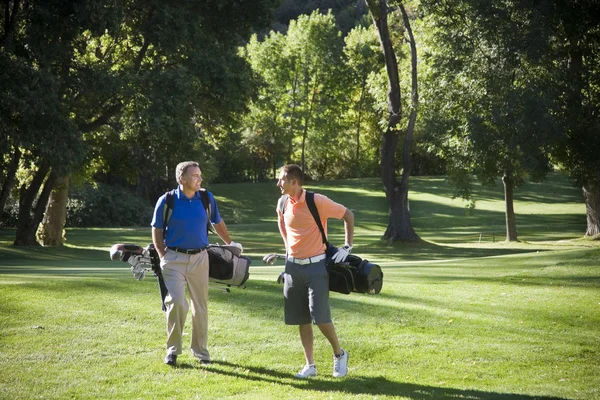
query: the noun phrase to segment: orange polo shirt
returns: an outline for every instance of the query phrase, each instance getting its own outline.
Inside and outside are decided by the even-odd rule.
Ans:
[[[288,246],[288,256],[292,256],[298,258],[307,258],[325,253],[325,245],[323,244],[321,234],[315,221],[306,203],[306,190],[303,190],[302,195],[297,203],[289,195],[285,208],[284,218],[286,234],[286,239]],[[342,219],[346,211],[346,207],[329,199],[325,196],[315,193],[314,199],[326,236],[327,234],[327,219],[330,218]],[[281,220],[281,211],[277,209],[278,218]]]

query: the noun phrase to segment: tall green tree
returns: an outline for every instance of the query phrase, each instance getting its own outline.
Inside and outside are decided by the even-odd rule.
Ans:
[[[253,38],[245,50],[255,73],[259,75],[262,81],[258,98],[251,106],[252,113],[247,120],[252,124],[246,136],[246,142],[255,147],[259,144],[269,145],[271,162],[285,158],[289,162],[298,161],[308,174],[319,173],[335,153],[335,144],[334,139],[339,132],[341,122],[339,117],[342,58],[342,40],[331,13],[323,15],[316,11],[309,16],[301,16],[295,21],[291,21],[288,31],[285,35],[273,32],[262,41]],[[282,145],[288,149],[282,151]]]
[[[302,15],[309,15],[316,9],[327,10],[331,10],[342,33],[346,34],[356,26],[359,22],[363,22],[368,16],[368,11],[366,5],[363,1],[349,0],[282,0],[280,5],[277,9],[275,15],[275,20],[272,26],[274,30],[281,32],[286,31],[290,21],[295,20]]]
[[[44,143],[33,150],[26,137],[40,138],[31,127],[30,118],[15,118],[9,127],[11,142],[1,145],[15,153],[35,155],[35,178],[24,184],[20,204],[20,215],[15,244],[35,244],[34,235],[53,183],[83,165],[72,154],[85,157],[86,151],[66,151],[76,143],[106,143],[95,156],[106,159],[126,142],[130,147],[125,151],[134,172],[171,170],[178,159],[200,155],[199,138],[226,131],[233,122],[233,114],[244,109],[246,98],[252,90],[248,82],[249,66],[237,55],[236,48],[253,29],[267,26],[277,1],[241,2],[234,0],[200,2],[99,0],[83,2],[52,1],[9,1],[4,8],[4,24],[0,33],[0,62],[20,65],[25,72],[46,78],[55,100],[27,104],[14,102],[5,111],[13,117],[27,113],[44,117],[32,120],[47,128],[51,119],[57,119],[56,131],[73,133],[73,140],[54,140],[51,147]],[[37,108],[29,112],[26,108],[39,104],[58,109],[49,113]],[[30,97],[44,99],[44,91],[33,87]],[[31,206],[44,184],[34,213]],[[64,156],[69,162],[55,162],[53,157]],[[36,155],[43,149],[49,154]],[[88,163],[97,162],[87,157]]]
[[[68,109],[62,101],[64,86],[54,73],[53,60],[64,56],[67,52],[65,43],[71,35],[71,27],[68,21],[64,21],[64,35],[40,38],[45,25],[41,22],[44,16],[30,3],[22,1],[8,1],[3,8],[5,22],[0,29],[0,79],[3,89],[0,94],[1,110],[0,127],[2,140],[0,146],[4,154],[9,154],[5,178],[2,183],[2,207],[13,185],[19,184],[16,179],[16,169],[20,164],[27,172],[19,188],[19,216],[15,244],[27,244],[35,241],[35,231],[42,218],[52,186],[58,175],[67,171],[80,161],[85,148],[76,128],[76,124],[71,120]],[[61,17],[63,9],[57,5],[47,4],[48,12]],[[47,46],[40,44],[45,39]]]
[[[552,110],[559,126],[559,133],[553,137],[551,149],[553,160],[561,165],[582,188],[586,209],[587,224],[585,236],[600,236],[600,156],[600,78],[600,25],[597,17],[600,13],[600,3],[592,0],[578,1],[562,0],[553,2],[543,2],[537,13],[550,50],[544,59],[543,68],[551,78],[551,82],[556,88]]]
[[[427,60],[433,64],[432,73],[427,80],[430,103],[439,103],[428,108],[427,118],[430,129],[441,128],[440,137],[450,169],[450,181],[465,198],[470,198],[470,176],[474,175],[486,185],[493,186],[499,176],[503,181],[505,199],[506,241],[518,241],[516,218],[514,207],[514,191],[526,178],[542,180],[550,169],[547,154],[549,139],[552,135],[553,123],[549,108],[552,94],[544,73],[537,65],[545,46],[538,26],[531,21],[528,10],[519,1],[502,3],[473,1],[451,2],[422,0],[422,4],[431,45]]]
[[[254,34],[245,48],[244,53],[257,77],[258,83],[258,95],[249,103],[249,111],[245,119],[244,124],[247,128],[244,135],[244,143],[254,156],[254,166],[256,175],[262,175],[264,170],[270,171],[272,178],[276,176],[277,167],[291,160],[291,145],[294,135],[292,124],[298,102],[296,100],[297,95],[298,80],[292,66],[293,58],[288,54],[285,34],[272,32],[261,41]]]
[[[344,55],[348,73],[348,79],[347,90],[345,94],[347,100],[344,115],[347,125],[349,140],[352,145],[350,161],[352,166],[351,174],[355,177],[370,175],[375,168],[371,167],[379,161],[379,155],[377,150],[380,146],[378,123],[382,116],[376,106],[377,100],[373,87],[377,85],[378,76],[382,70],[381,65],[383,61],[375,30],[372,26],[369,28],[359,27],[352,29],[345,38]]]
[[[378,34],[381,50],[384,57],[388,83],[387,99],[388,103],[388,119],[381,146],[381,158],[380,171],[389,207],[389,216],[387,228],[382,238],[390,242],[404,240],[413,241],[419,239],[411,224],[408,196],[409,180],[411,169],[411,153],[418,102],[417,71],[417,58],[416,45],[412,31],[410,20],[402,3],[397,4],[401,12],[404,26],[410,43],[411,75],[411,99],[410,112],[403,137],[402,154],[402,172],[400,181],[397,180],[396,167],[396,152],[401,137],[403,120],[400,78],[396,51],[391,38],[388,17],[389,3],[385,0],[367,0],[373,22]]]
[[[299,106],[294,110],[297,115],[298,127],[297,136],[300,142],[300,163],[304,171],[310,174],[310,169],[307,164],[307,147],[309,139],[309,134],[319,133],[323,139],[318,149],[323,149],[320,157],[328,159],[329,138],[337,131],[328,113],[337,105],[336,95],[337,71],[341,63],[341,34],[336,27],[334,18],[332,14],[322,15],[317,10],[309,16],[300,16],[297,21],[291,21],[286,37],[288,48],[294,61],[293,66],[298,82],[297,86]]]

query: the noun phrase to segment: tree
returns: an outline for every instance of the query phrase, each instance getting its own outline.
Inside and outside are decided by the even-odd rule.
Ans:
[[[578,185],[581,185],[586,206],[586,219],[587,223],[585,236],[597,237],[600,233],[600,148],[600,29],[597,16],[600,12],[600,5],[595,1],[576,1],[565,0],[549,3],[538,12],[550,50],[542,66],[551,79],[550,83],[557,88],[552,107],[552,112],[559,124],[559,133],[552,138],[551,151],[553,160],[566,170]]]
[[[274,30],[284,33],[287,29],[291,20],[295,20],[302,15],[310,15],[315,9],[328,10],[335,16],[336,22],[343,34],[347,33],[356,26],[358,22],[365,19],[367,12],[366,5],[363,1],[349,0],[321,0],[317,1],[311,0],[282,0],[275,13],[275,20],[272,25]]]
[[[440,137],[450,168],[450,181],[465,198],[470,199],[471,173],[487,186],[493,186],[499,176],[503,181],[505,199],[506,241],[518,241],[516,218],[514,207],[514,191],[527,178],[541,181],[550,169],[546,150],[553,130],[553,120],[549,112],[552,92],[537,64],[545,46],[537,25],[530,20],[528,12],[519,2],[506,2],[502,3],[467,1],[449,3],[423,0],[423,10],[429,17],[427,26],[431,32],[429,60],[433,65],[428,94],[441,105],[429,107],[427,118],[431,130],[439,129]]]
[[[331,13],[323,15],[316,11],[309,16],[302,16],[291,22],[286,36],[272,31],[261,43],[255,36],[245,49],[250,63],[262,82],[258,99],[250,105],[252,112],[246,122],[251,126],[246,136],[246,142],[256,148],[265,144],[269,150],[265,156],[271,164],[284,158],[290,163],[297,159],[307,174],[311,174],[314,166],[317,173],[326,166],[335,150],[333,140],[339,133],[340,121],[339,117],[341,78],[345,75],[339,72],[342,67],[341,53],[342,49],[341,37]]]
[[[388,23],[388,5],[386,0],[367,0],[373,22],[378,34],[382,52],[384,56],[388,82],[388,120],[381,147],[381,162],[380,171],[389,207],[389,215],[388,226],[382,238],[390,242],[401,240],[408,240],[412,241],[420,239],[412,227],[408,202],[409,179],[411,168],[411,150],[416,118],[416,108],[418,104],[416,47],[409,20],[403,5],[399,4],[405,27],[411,47],[411,65],[412,97],[411,111],[406,132],[404,136],[402,163],[402,175],[399,183],[396,178],[396,165],[395,156],[400,137],[402,114],[401,90],[397,58],[391,38]]]
[[[162,1],[114,1],[109,4],[101,0],[83,2],[35,2],[9,1],[4,9],[5,24],[0,34],[1,62],[23,66],[17,70],[43,77],[55,88],[50,93],[56,97],[52,102],[42,102],[31,111],[26,111],[33,105],[13,102],[6,112],[17,117],[8,128],[13,142],[3,145],[16,153],[18,148],[26,149],[35,157],[36,175],[22,192],[16,244],[33,244],[35,232],[54,182],[69,175],[71,170],[84,167],[81,160],[87,153],[82,150],[71,152],[66,149],[74,143],[93,142],[117,138],[110,144],[101,148],[113,152],[125,142],[134,171],[141,172],[145,167],[162,172],[176,163],[175,159],[200,154],[198,137],[226,130],[233,120],[232,114],[243,109],[251,88],[247,83],[248,67],[236,52],[236,48],[254,27],[266,26],[276,2],[267,0],[252,3],[229,0],[194,2]],[[49,118],[60,118],[59,122],[68,128],[55,130],[73,135],[73,140],[50,140],[54,135],[31,151],[27,138],[34,137],[39,142],[39,136],[21,115],[27,112],[45,117],[32,120],[47,128]],[[43,91],[30,85],[31,98],[43,98]],[[31,206],[39,193],[39,199],[32,219]],[[69,162],[54,162],[60,154]],[[49,112],[43,112],[43,107],[56,107]],[[100,158],[108,157],[106,153],[95,153]],[[87,162],[103,163],[87,157]],[[180,143],[194,143],[188,147]]]
[[[345,116],[349,130],[354,138],[354,156],[352,160],[352,176],[357,177],[362,176],[373,160],[378,160],[378,155],[369,152],[380,146],[373,146],[373,136],[380,134],[377,130],[377,123],[381,117],[375,106],[377,100],[370,89],[372,86],[376,85],[373,81],[377,79],[377,75],[381,69],[382,58],[374,28],[357,27],[350,31],[345,40],[344,53],[349,77],[347,86],[348,90]]]
[[[15,244],[35,244],[35,232],[42,218],[48,197],[57,173],[67,170],[77,163],[84,150],[84,145],[77,133],[76,128],[69,118],[67,110],[61,103],[58,84],[52,75],[43,69],[33,67],[18,57],[12,56],[7,48],[0,48],[0,80],[5,88],[0,95],[1,108],[0,129],[3,138],[2,151],[9,156],[2,185],[2,204],[3,208],[13,185],[17,184],[16,175],[19,164],[28,171],[26,180],[20,183],[19,216]],[[57,171],[54,175],[50,174],[51,170]],[[45,189],[39,193],[43,184]],[[9,43],[14,44],[13,38]]]
[[[381,143],[378,124],[382,114],[378,102],[382,59],[374,29],[355,28],[346,37],[343,44],[332,15],[314,12],[309,16],[303,16],[292,22],[286,34],[272,32],[261,41],[255,35],[244,50],[255,74],[260,77],[259,94],[249,105],[251,111],[246,118],[245,144],[249,147],[258,169],[274,169],[285,162],[299,162],[312,178],[337,178],[378,174],[378,152],[373,148],[379,148]]]
[[[257,175],[262,175],[264,170],[270,171],[274,178],[278,167],[291,159],[291,145],[294,134],[291,128],[297,102],[295,99],[297,95],[297,79],[292,67],[292,59],[287,52],[286,38],[283,34],[271,32],[262,42],[258,40],[257,35],[253,35],[244,50],[244,54],[257,78],[258,94],[249,104],[249,111],[245,118],[244,124],[247,128],[244,135],[244,143],[253,155]]]
[[[310,133],[318,132],[322,134],[335,132],[335,130],[322,130],[323,122],[327,120],[325,115],[335,104],[335,98],[331,101],[335,95],[336,69],[340,65],[341,47],[341,36],[335,24],[335,20],[332,14],[320,15],[317,10],[309,16],[300,16],[296,22],[292,21],[286,37],[289,50],[294,61],[292,67],[297,75],[299,81],[297,86],[299,107],[296,109],[298,113],[300,148],[300,163],[305,173],[310,174],[310,170],[307,166],[306,157],[306,150]],[[326,146],[319,146],[318,149],[326,149]],[[321,155],[326,157],[326,153]]]

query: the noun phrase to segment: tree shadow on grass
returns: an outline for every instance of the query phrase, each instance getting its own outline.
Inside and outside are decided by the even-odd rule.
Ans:
[[[369,255],[369,260],[377,264],[378,254],[385,259],[395,259],[399,262],[414,261],[429,261],[487,257],[494,256],[531,253],[537,251],[549,251],[548,248],[541,248],[537,247],[527,248],[517,248],[506,246],[492,248],[484,247],[479,247],[475,244],[471,247],[456,247],[430,242],[422,239],[414,242],[398,242],[390,245],[381,241],[371,243],[360,247],[357,251],[358,256],[361,251]]]
[[[193,368],[204,369],[213,373],[225,375],[235,378],[290,386],[300,390],[317,392],[323,394],[330,393],[345,393],[355,395],[386,396],[402,396],[413,400],[450,399],[462,398],[474,400],[505,400],[514,399],[565,400],[565,398],[546,396],[541,396],[507,393],[490,392],[475,390],[447,388],[392,381],[384,377],[358,377],[350,375],[340,380],[333,380],[329,377],[323,378],[319,377],[307,380],[297,380],[291,374],[259,366],[237,364],[225,361],[214,361],[209,367],[199,365],[181,364],[178,368],[188,369]]]

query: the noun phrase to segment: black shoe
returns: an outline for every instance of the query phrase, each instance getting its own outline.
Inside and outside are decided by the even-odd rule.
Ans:
[[[200,359],[199,362],[204,365],[210,365],[211,363],[211,361],[209,360],[204,360]]]
[[[167,354],[164,360],[164,363],[171,366],[176,366],[177,356],[178,355],[172,354]]]

